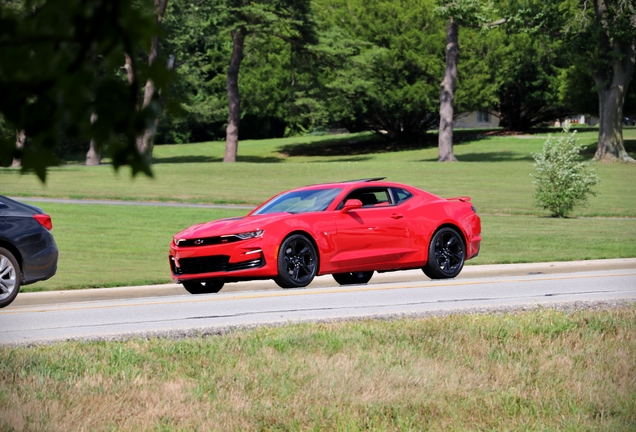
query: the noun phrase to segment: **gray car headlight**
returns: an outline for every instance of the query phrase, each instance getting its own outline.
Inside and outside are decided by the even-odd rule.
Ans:
[[[243,232],[245,233],[234,234],[233,236],[237,237],[243,240],[245,239],[249,239],[258,237],[262,237],[264,230],[255,230],[257,231]]]

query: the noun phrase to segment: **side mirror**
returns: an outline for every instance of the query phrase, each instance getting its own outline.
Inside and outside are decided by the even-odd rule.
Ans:
[[[346,213],[352,210],[354,210],[362,207],[362,205],[363,205],[361,201],[357,199],[350,199],[345,202],[343,207],[341,211],[342,213]]]

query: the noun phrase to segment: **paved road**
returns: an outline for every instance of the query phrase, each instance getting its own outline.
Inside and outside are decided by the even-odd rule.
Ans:
[[[474,278],[467,278],[460,280],[375,283],[370,285],[298,289],[300,290],[231,292],[212,295],[188,296],[183,295],[94,301],[10,307],[0,311],[0,344],[19,344],[56,341],[70,339],[100,339],[119,338],[134,335],[181,335],[222,332],[229,328],[259,325],[272,325],[293,322],[399,316],[405,314],[422,315],[443,313],[517,309],[527,307],[578,302],[636,301],[636,269],[623,269],[552,274]]]

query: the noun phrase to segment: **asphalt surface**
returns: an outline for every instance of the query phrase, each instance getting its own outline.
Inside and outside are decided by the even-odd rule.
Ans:
[[[335,320],[376,319],[392,319],[402,317],[440,316],[451,314],[506,312],[543,308],[611,307],[636,302],[636,269],[619,269],[531,275],[466,278],[458,280],[420,280],[413,282],[387,282],[344,286],[281,290],[230,292],[193,296],[189,295],[103,300],[61,304],[27,306],[7,308],[0,311],[0,345],[44,343],[66,340],[119,340],[131,337],[168,337],[173,338],[206,334],[220,334],[239,328],[252,328],[256,326],[274,326],[305,322],[331,322]]]
[[[175,296],[192,296],[179,284],[156,285],[57,291],[35,292],[21,292],[13,303],[5,309],[35,305],[45,305],[104,300]],[[510,276],[544,275],[596,271],[636,269],[636,258],[579,261],[519,264],[503,264],[493,265],[465,266],[456,280]],[[375,273],[369,284],[430,281],[420,270],[403,271],[382,273]],[[226,284],[219,294],[251,291],[284,291],[271,280],[231,283]],[[330,275],[317,277],[308,288],[322,288],[338,286]]]

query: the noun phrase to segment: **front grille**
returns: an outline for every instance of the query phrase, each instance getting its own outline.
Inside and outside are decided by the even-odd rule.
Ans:
[[[230,257],[223,255],[214,256],[191,258],[184,258],[179,260],[180,268],[180,273],[185,274],[193,274],[226,271],[227,265]]]
[[[213,256],[190,258],[183,258],[179,260],[180,268],[175,267],[173,260],[170,261],[173,268],[173,273],[178,274],[195,274],[242,270],[253,268],[257,268],[264,265],[264,260],[262,257],[258,259],[237,263],[229,264],[229,256],[223,255],[216,255],[218,256]]]
[[[223,236],[221,237],[212,237],[193,239],[184,239],[179,241],[178,245],[179,247],[198,246],[205,246],[223,244],[236,242],[242,240],[235,236]]]

